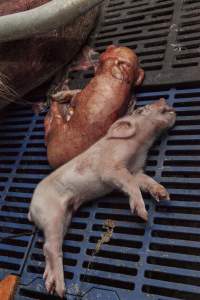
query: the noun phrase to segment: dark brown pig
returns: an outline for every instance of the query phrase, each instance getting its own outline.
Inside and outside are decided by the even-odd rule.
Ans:
[[[96,18],[98,14],[99,8],[95,7],[75,20],[72,24],[44,33],[39,33],[29,38],[5,42],[0,42],[0,108],[14,101],[23,102],[22,98],[23,96],[49,79],[63,66],[68,63],[78,52],[85,42],[88,35],[94,26]],[[26,11],[51,2],[51,0],[8,0],[2,1],[0,0],[0,17],[15,13]]]
[[[142,196],[141,190],[147,191],[158,201],[162,199],[169,200],[169,195],[165,188],[143,172],[143,169],[148,151],[157,136],[167,129],[174,125],[176,115],[173,109],[166,103],[164,99],[134,111],[131,115],[123,117],[114,123],[108,131],[106,135],[86,151],[52,173],[39,184],[34,193],[31,204],[29,214],[29,219],[35,222],[38,227],[44,231],[45,241],[44,250],[46,265],[44,274],[45,284],[48,292],[54,292],[54,289],[63,298],[65,289],[63,269],[62,248],[63,238],[70,224],[72,215],[82,204],[93,199],[104,195],[116,188],[123,190],[129,197],[129,201],[131,212],[136,214],[146,221],[148,216]]]
[[[82,91],[72,90],[60,92],[54,95],[54,100],[51,105],[50,111],[45,118],[45,137],[49,164],[54,168],[57,168],[81,153],[103,136],[105,134],[112,123],[125,113],[130,97],[131,88],[142,83],[144,76],[144,71],[140,68],[137,56],[130,48],[111,46],[100,56],[99,64],[94,77]],[[70,107],[67,107],[68,104],[61,102],[68,102],[72,99]]]

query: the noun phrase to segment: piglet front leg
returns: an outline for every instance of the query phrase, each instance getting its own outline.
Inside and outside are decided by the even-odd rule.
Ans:
[[[67,103],[73,101],[73,100],[77,94],[81,92],[81,90],[80,89],[77,89],[73,90],[66,90],[58,92],[52,95],[52,100],[53,100],[59,103]]]
[[[165,188],[165,187],[158,183],[153,179],[147,175],[141,172],[135,176],[135,180],[142,191],[149,192],[155,200],[159,202],[159,200],[170,200],[170,198],[169,194]]]
[[[129,199],[130,207],[132,213],[135,213],[144,220],[147,221],[148,217],[148,213],[147,213],[140,189],[135,180],[133,175],[123,166],[114,168],[108,170],[103,174],[102,179],[104,182],[115,186],[120,189],[125,193],[129,195]]]

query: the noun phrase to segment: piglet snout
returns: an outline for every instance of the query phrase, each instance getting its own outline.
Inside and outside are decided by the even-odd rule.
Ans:
[[[158,122],[162,124],[161,128],[166,128],[166,129],[171,127],[174,125],[176,117],[176,113],[173,107],[169,106],[164,98],[161,98],[161,99],[149,105],[149,115],[154,115],[154,119],[158,121]]]
[[[151,107],[157,110],[162,113],[166,113],[170,112],[175,113],[175,111],[173,107],[169,106],[165,99],[166,98],[160,98],[160,99],[152,104],[151,103]]]
[[[166,108],[171,109],[171,108],[167,103],[165,99],[166,98],[160,98],[159,100],[154,102],[155,103],[150,104],[151,108],[158,110],[162,110],[165,109],[163,108],[168,109]]]

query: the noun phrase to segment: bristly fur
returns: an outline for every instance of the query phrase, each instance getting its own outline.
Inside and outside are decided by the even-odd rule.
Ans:
[[[50,1],[51,0],[8,0],[4,1],[0,1],[0,16],[2,16],[28,10],[37,7],[46,3]],[[15,102],[20,96],[12,86],[12,84],[10,81],[8,76],[4,74],[0,71],[0,99],[1,103],[0,104],[0,108],[5,105]],[[20,103],[25,104],[29,102],[25,100],[20,100]]]
[[[30,102],[21,98],[34,89],[38,87],[54,76],[59,69],[71,61],[81,48],[85,42],[89,34],[93,28],[99,11],[99,7],[96,7],[75,20],[71,25],[62,27],[62,28],[32,37],[32,38],[1,43],[0,44],[0,109],[11,102],[12,103],[17,101],[21,104],[30,104]],[[0,16],[28,10],[43,5],[51,0],[0,0]]]
[[[52,1],[50,0],[7,0],[3,1],[0,1],[0,16],[6,15],[14,13],[28,10],[42,5],[46,3]]]
[[[0,74],[0,98],[2,102],[9,103],[14,102],[19,96],[16,91],[12,88],[8,78],[5,74],[1,73]]]

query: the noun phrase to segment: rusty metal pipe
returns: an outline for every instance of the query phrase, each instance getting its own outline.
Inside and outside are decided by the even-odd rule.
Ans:
[[[105,0],[53,0],[48,3],[33,9],[13,14],[0,17],[0,42],[2,42],[27,38],[37,34],[41,34],[49,31],[54,30],[62,26],[70,24],[74,20],[88,11],[95,6],[99,4]]]

